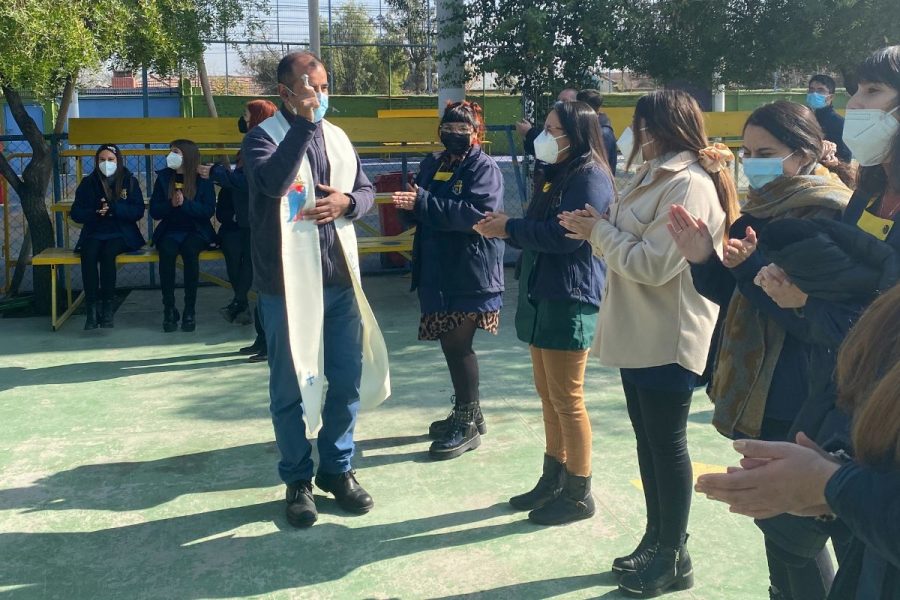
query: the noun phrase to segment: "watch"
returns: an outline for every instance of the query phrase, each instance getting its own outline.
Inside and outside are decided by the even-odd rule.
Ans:
[[[352,196],[348,194],[347,196],[349,200],[349,204],[345,215],[350,215],[355,213],[357,204],[355,200]]]

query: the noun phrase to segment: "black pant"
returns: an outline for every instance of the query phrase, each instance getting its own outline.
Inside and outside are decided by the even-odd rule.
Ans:
[[[687,447],[686,428],[693,391],[677,392],[656,390],[639,387],[622,379],[628,411],[636,437],[638,459],[646,506],[648,526],[659,530],[659,545],[670,547],[679,547],[686,532],[692,496],[692,467]]]
[[[479,404],[479,368],[477,358],[472,346],[476,328],[475,321],[471,319],[465,319],[460,325],[440,336],[440,342],[450,373],[458,406],[470,406]]]
[[[209,245],[201,235],[191,232],[180,244],[174,237],[163,237],[157,244],[160,259],[159,266],[160,278],[164,307],[175,307],[174,289],[175,291],[176,259],[180,253],[183,261],[185,303],[184,309],[193,311],[195,307],[197,290],[199,279],[199,254]]]
[[[220,233],[221,248],[224,255],[229,281],[232,284],[235,302],[245,307],[248,303],[248,294],[252,281],[251,242],[249,228],[240,228]]]
[[[83,283],[86,304],[94,304],[98,299],[98,290],[100,299],[104,301],[112,301],[116,285],[116,257],[127,250],[126,242],[122,237],[112,239],[102,240],[89,238],[82,240],[80,253]]]

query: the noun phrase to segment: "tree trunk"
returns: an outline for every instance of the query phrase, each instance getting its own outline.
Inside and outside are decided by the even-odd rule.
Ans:
[[[210,84],[204,58],[201,54],[197,61],[198,73],[205,102],[207,106],[210,117],[217,118],[218,116],[213,94]]]

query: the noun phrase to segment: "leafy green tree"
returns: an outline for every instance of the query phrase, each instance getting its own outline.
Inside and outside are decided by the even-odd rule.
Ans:
[[[408,78],[404,83],[404,87],[416,93],[432,92],[432,82],[428,75],[434,72],[435,66],[433,62],[436,18],[434,4],[429,0],[386,0],[390,9],[382,19],[382,25],[386,31],[388,39],[403,46],[398,52],[408,65]]]
[[[500,84],[522,92],[527,101],[534,102],[537,117],[542,118],[555,94],[565,86],[580,87],[591,84],[598,69],[618,65],[615,33],[621,25],[631,3],[627,0],[472,0],[457,8],[450,31],[457,27],[464,36],[464,47],[452,51],[462,53],[472,76],[496,72]]]

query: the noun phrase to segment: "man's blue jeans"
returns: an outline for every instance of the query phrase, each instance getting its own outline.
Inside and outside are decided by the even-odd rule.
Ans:
[[[360,400],[359,393],[362,365],[362,328],[360,315],[352,287],[325,287],[324,295],[324,374],[328,382],[322,417],[322,427],[318,433],[319,472],[337,474],[350,470],[354,447],[353,435]],[[270,407],[276,441],[281,457],[278,467],[280,477],[286,483],[313,479],[312,447],[306,436],[302,415],[304,410],[292,359],[288,331],[285,298],[281,296],[259,294],[259,305],[268,351]]]

